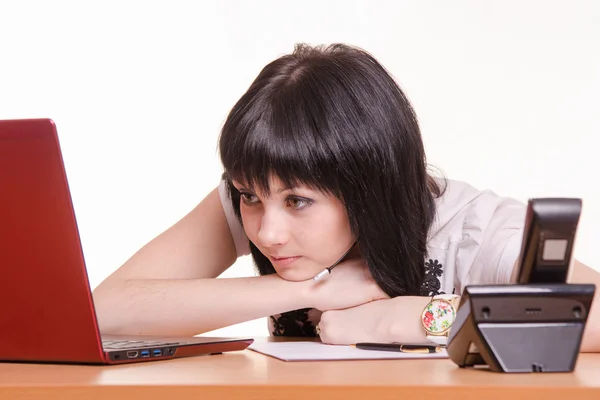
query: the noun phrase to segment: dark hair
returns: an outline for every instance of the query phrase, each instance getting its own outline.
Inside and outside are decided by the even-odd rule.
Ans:
[[[419,295],[423,281],[428,233],[435,214],[434,197],[441,195],[442,190],[428,173],[424,149],[416,116],[409,102],[392,77],[376,59],[364,50],[346,45],[312,46],[299,44],[291,54],[282,56],[265,66],[246,92],[234,106],[224,124],[219,141],[220,154],[225,171],[224,175],[236,214],[240,218],[240,195],[230,181],[237,180],[265,193],[269,193],[269,178],[275,176],[288,187],[300,184],[334,195],[345,204],[353,233],[358,237],[359,248],[376,282],[390,296]],[[268,274],[276,272],[268,259],[250,242],[253,258],[260,274]]]

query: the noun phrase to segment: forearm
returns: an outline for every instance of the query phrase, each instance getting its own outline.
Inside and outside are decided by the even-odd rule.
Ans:
[[[382,339],[387,342],[423,343],[428,341],[421,320],[421,315],[425,307],[430,301],[432,297],[406,296],[401,296],[387,300],[383,300],[389,302],[388,309],[385,313],[387,317],[382,325],[383,329],[381,331]]]
[[[321,340],[326,343],[333,344],[350,344],[360,342],[378,342],[387,343],[391,342],[422,343],[427,342],[424,331],[420,321],[420,316],[426,304],[430,301],[430,297],[401,296],[397,298],[377,300],[354,307],[341,310],[333,310],[324,312],[319,323]]]
[[[588,317],[585,328],[580,351],[583,352],[593,352],[595,353],[600,352],[600,293],[598,293],[600,287],[596,287],[596,291]]]
[[[167,280],[131,280],[115,283],[109,287],[100,285],[94,292],[94,300],[101,332],[114,334],[183,335],[190,336],[227,326],[286,311],[307,307],[307,292],[310,288],[309,283],[286,281],[275,275],[247,278]]]
[[[575,259],[572,266],[573,270],[569,283],[590,284],[595,284],[596,290],[589,313],[580,349],[581,352],[600,352],[600,274],[595,270]]]

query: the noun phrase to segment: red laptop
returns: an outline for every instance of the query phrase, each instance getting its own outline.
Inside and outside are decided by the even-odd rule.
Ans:
[[[100,335],[77,226],[57,133],[53,121],[48,119],[0,120],[0,269],[1,273],[0,300],[0,361],[106,364],[114,364],[168,359],[176,357],[215,354],[246,349],[254,340],[249,338],[171,337],[112,337]]]

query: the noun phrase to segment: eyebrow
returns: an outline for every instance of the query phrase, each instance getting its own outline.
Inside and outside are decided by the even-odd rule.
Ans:
[[[291,187],[287,187],[279,188],[281,189],[277,190],[277,193],[281,193],[285,191],[291,191],[297,188],[297,186],[289,186]]]

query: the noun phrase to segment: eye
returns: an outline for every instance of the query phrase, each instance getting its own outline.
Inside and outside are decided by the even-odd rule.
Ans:
[[[258,202],[258,197],[253,194],[246,192],[240,192],[240,197],[243,203],[247,205],[252,205]]]
[[[286,200],[288,206],[295,210],[301,210],[311,205],[313,202],[312,200],[304,198],[293,196],[289,196]]]

